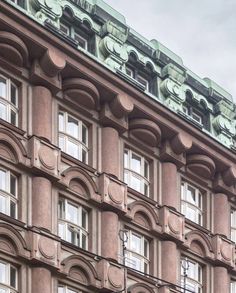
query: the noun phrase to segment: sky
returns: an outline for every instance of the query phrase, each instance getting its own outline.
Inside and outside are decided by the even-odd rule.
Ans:
[[[146,38],[150,40],[156,39],[171,50],[181,57],[185,66],[202,78],[207,76],[218,84],[231,94],[233,95],[234,101],[236,101],[236,0],[147,0],[143,1],[131,0],[106,0],[104,1],[125,16],[127,25],[131,27]]]

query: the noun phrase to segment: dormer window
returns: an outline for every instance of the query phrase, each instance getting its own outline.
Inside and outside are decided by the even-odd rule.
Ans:
[[[126,74],[138,82],[138,83],[143,89],[144,90],[153,94],[157,94],[157,88],[155,80],[155,75],[150,65],[145,66],[145,67],[139,64],[135,55],[131,54],[128,62],[127,62],[125,70],[126,70]]]
[[[13,2],[17,5],[24,9],[26,9],[26,0],[10,0]]]
[[[203,124],[203,118],[201,113],[197,112],[198,111],[189,105],[184,105],[183,108],[184,113],[192,118],[192,119],[200,124]]]

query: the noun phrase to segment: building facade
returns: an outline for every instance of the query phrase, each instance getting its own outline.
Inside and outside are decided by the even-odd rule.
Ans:
[[[124,17],[101,0],[1,0],[0,6],[0,293],[70,293],[113,292],[148,293],[190,292],[201,293],[236,293],[235,243],[236,239],[236,119],[236,108],[231,95],[208,78],[201,79],[184,66],[182,59],[156,40],[148,41],[127,25]]]

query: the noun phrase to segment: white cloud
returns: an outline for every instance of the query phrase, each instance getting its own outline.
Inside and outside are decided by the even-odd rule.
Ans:
[[[206,76],[212,79],[233,95],[236,100],[236,59],[235,55],[236,51],[236,40],[235,36],[236,30],[236,0],[230,0],[148,0],[144,1],[128,0],[104,0],[110,5],[126,17],[127,24],[148,39],[156,39],[180,56],[187,67],[197,74],[202,77]]]

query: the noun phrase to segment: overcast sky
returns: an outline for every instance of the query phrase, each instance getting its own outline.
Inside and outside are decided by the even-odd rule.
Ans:
[[[236,102],[236,0],[144,0],[104,0],[111,6],[125,16],[127,24],[149,40],[156,39],[162,43],[182,58],[185,66],[201,77],[209,77],[234,96]]]

